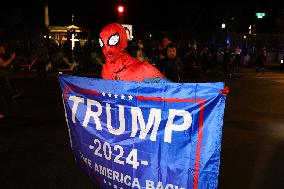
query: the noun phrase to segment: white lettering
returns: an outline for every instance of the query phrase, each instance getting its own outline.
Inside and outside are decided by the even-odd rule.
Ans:
[[[105,115],[107,124],[106,125],[109,132],[110,133],[117,136],[122,134],[126,131],[125,107],[121,105],[117,105],[118,107],[118,116],[119,126],[112,127],[112,115],[115,111],[111,109],[111,105],[107,102],[104,106],[99,102],[95,100],[87,99],[86,104],[86,113],[82,125],[83,127],[87,127],[89,123],[91,118],[94,120],[96,126],[96,130],[102,130],[102,124],[100,118],[103,112],[103,106],[106,110]],[[142,113],[142,109],[138,107],[130,107],[132,128],[131,132],[130,137],[138,137],[145,140],[148,134],[151,141],[156,141],[158,130],[160,126],[162,115],[162,109],[152,108],[149,110],[148,119],[146,123]],[[184,110],[169,109],[168,119],[165,127],[164,142],[171,143],[172,141],[172,137],[174,132],[179,132],[187,130],[192,124],[192,116],[188,111]],[[69,100],[73,102],[72,109],[72,122],[76,123],[78,108],[80,104],[84,104],[84,98],[79,97],[75,96],[70,96]]]
[[[85,117],[83,122],[83,126],[86,127],[87,127],[88,124],[91,117],[93,117],[95,121],[97,131],[98,130],[102,130],[102,128],[99,117],[101,115],[102,111],[102,107],[100,103],[98,101],[87,99],[87,109]],[[92,110],[92,106],[95,105],[97,108],[98,109],[97,112],[93,112]]]
[[[76,119],[74,118],[76,118],[76,114],[79,103],[84,103],[84,98],[76,97],[78,96],[71,96],[70,95],[69,100],[73,101],[72,114],[72,122],[75,123],[76,123]]]
[[[99,169],[97,164],[95,162],[95,171],[99,173],[100,173]]]
[[[115,145],[114,148],[114,150],[119,152],[119,154],[117,155],[113,155],[115,156],[114,161],[114,162],[119,164],[124,165],[124,161],[119,158],[122,158],[123,157],[124,151],[123,147],[122,147],[119,145]]]
[[[110,133],[116,135],[120,135],[124,133],[125,129],[125,123],[124,110],[124,106],[118,105],[119,109],[119,117],[120,127],[118,129],[114,129],[111,124],[111,109],[110,104],[106,103],[106,107],[107,121],[107,127]]]
[[[157,185],[156,189],[163,189],[163,185],[161,181],[159,181]]]
[[[154,182],[150,180],[146,180],[146,189],[155,189],[154,184]]]
[[[168,120],[166,124],[165,130],[164,141],[170,143],[171,143],[172,139],[172,131],[182,131],[186,130],[191,126],[192,122],[192,117],[190,113],[188,111],[182,110],[169,109],[169,115]],[[176,116],[184,117],[183,118],[183,123],[179,125],[173,123]],[[181,119],[177,120],[180,121]]]
[[[93,168],[92,167],[92,163],[90,159],[88,159],[88,163],[89,167]]]
[[[123,173],[120,173],[116,171],[105,167],[97,164],[95,162],[95,171],[111,180],[115,181],[119,183],[124,184],[127,186],[131,186],[131,188],[136,188],[141,189],[141,186],[138,178],[133,178],[133,181],[132,179],[129,175],[125,175],[124,177]],[[176,186],[172,184],[168,184],[164,183],[165,185],[165,187],[163,187],[163,183],[160,181],[155,185],[154,181],[148,180],[146,180],[146,187],[143,188],[148,189],[186,189],[183,187]]]
[[[100,174],[106,176],[106,168],[100,165],[99,164]]]
[[[174,186],[171,184],[167,184],[165,187],[165,189],[173,189]]]
[[[124,180],[124,184],[128,186],[131,186],[131,182],[129,181],[131,181],[131,177],[127,175],[125,175]],[[128,181],[127,182],[127,180],[128,180]]]
[[[123,173],[120,173],[121,177],[120,181],[121,179],[121,183],[123,183],[124,179],[124,177]]]
[[[135,178],[133,179],[132,188],[137,187],[137,188],[141,189],[140,184],[138,178]]]
[[[111,146],[108,142],[104,142],[103,147],[104,156],[106,160],[111,160],[112,155]]]
[[[137,124],[139,120],[139,122],[141,129],[139,137],[141,139],[145,139],[153,124],[154,126],[150,138],[151,141],[156,141],[157,132],[158,130],[161,119],[161,109],[151,108],[149,115],[147,124],[145,124],[144,117],[143,117],[141,109],[137,107],[131,107],[132,121],[132,132],[130,137],[135,137],[138,130],[138,124]]]
[[[113,180],[114,180],[120,183],[123,183],[123,179],[119,179],[119,173],[115,171],[113,171]]]
[[[107,171],[107,177],[110,179],[112,179],[112,170],[108,168]]]

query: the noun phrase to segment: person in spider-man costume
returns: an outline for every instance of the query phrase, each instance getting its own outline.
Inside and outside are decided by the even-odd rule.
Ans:
[[[143,81],[148,82],[161,82],[166,81],[165,77],[161,74],[159,70],[147,62],[143,62],[136,58],[131,57],[126,51],[127,43],[127,34],[123,26],[117,23],[111,23],[103,28],[100,34],[99,42],[106,59],[105,63],[102,70],[102,79],[115,80],[135,81],[139,82]]]

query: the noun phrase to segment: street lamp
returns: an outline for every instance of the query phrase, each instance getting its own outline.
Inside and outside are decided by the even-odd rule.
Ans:
[[[223,30],[226,26],[225,23],[222,23],[221,27],[222,27]]]

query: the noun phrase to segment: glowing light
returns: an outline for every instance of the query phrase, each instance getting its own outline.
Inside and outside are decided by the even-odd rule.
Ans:
[[[280,62],[282,65],[284,62],[283,58]]]
[[[73,50],[75,46],[75,42],[80,40],[75,38],[75,34],[72,34],[72,38],[70,39],[72,43],[72,47],[71,45],[72,50]]]
[[[252,26],[250,24],[249,26],[249,30],[251,30]]]
[[[227,37],[226,39],[226,43],[229,44],[230,44],[230,37]]]
[[[265,13],[256,13],[256,17],[259,19],[263,18],[265,15]]]
[[[245,34],[243,37],[245,40],[247,38]]]
[[[152,34],[149,34],[149,37],[152,37]]]
[[[123,13],[124,11],[124,7],[121,5],[119,5],[117,9],[119,13]]]
[[[226,26],[225,23],[222,23],[221,27],[222,27],[223,30]]]

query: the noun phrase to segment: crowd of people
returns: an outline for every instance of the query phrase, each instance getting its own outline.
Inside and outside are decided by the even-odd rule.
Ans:
[[[158,47],[154,48],[149,48],[153,51],[145,50],[142,40],[138,40],[135,48],[130,48],[131,55],[143,61],[149,61],[159,69],[166,77],[174,82],[185,82],[192,78],[202,78],[207,76],[210,71],[217,70],[223,73],[224,78],[230,78],[236,73],[240,71],[240,67],[251,67],[253,64],[256,68],[256,72],[257,74],[261,69],[264,74],[264,68],[263,66],[266,60],[266,48],[261,49],[259,53],[253,61],[252,56],[248,54],[247,49],[243,48],[243,49],[238,45],[232,46],[229,44],[222,48],[215,45],[211,45],[207,43],[200,45],[194,40],[189,42],[189,46],[183,47],[178,43],[173,42],[165,36]]]
[[[228,78],[233,77],[234,73],[239,72],[240,67],[248,65],[248,51],[236,44],[233,48],[229,43],[224,48],[206,43],[201,45],[195,40],[190,41],[185,47],[165,36],[157,46],[151,46],[147,44],[141,39],[135,41],[129,42],[126,50],[129,55],[143,62],[148,62],[163,74],[164,77],[172,82],[188,82],[192,78],[201,78],[206,77],[211,70],[217,70],[223,74],[224,78]],[[39,78],[45,78],[48,72],[55,72],[68,70],[72,71],[93,73],[94,77],[101,77],[101,73],[103,66],[107,60],[100,46],[99,40],[91,40],[87,42],[82,46],[78,42],[72,51],[70,42],[60,45],[51,40],[43,39],[32,43],[26,44],[20,43],[14,49],[5,44],[0,44],[0,83],[1,91],[5,91],[0,94],[2,99],[8,98],[12,99],[20,96],[20,93],[14,88],[9,76],[9,72],[26,70],[30,71],[35,70]],[[265,47],[263,47],[253,62],[255,66],[256,74],[264,74],[264,65],[266,60],[267,52]],[[4,116],[0,112],[0,117]]]
[[[225,77],[231,77],[234,73],[239,71],[239,67],[243,65],[247,65],[247,51],[238,45],[231,47],[230,43],[223,47],[218,47],[218,46],[206,43],[201,45],[194,41],[189,42],[187,46],[181,46],[180,43],[172,41],[168,37],[164,37],[161,41],[160,45],[154,47],[144,43],[141,39],[131,43],[127,49],[130,55],[137,58],[142,61],[147,61],[154,65],[164,74],[172,80],[176,82],[182,82],[189,78],[200,77],[205,77],[207,72],[219,66]],[[21,48],[17,48],[17,55],[8,67],[11,70],[17,71],[22,70],[36,70],[38,77],[46,77],[46,72],[50,71],[71,70],[85,72],[93,72],[98,76],[105,61],[105,58],[99,46],[98,40],[90,40],[82,46],[78,42],[73,51],[69,42],[62,45],[59,45],[50,41],[42,40],[32,44],[21,44]],[[264,62],[267,53],[264,47],[260,52],[261,55],[255,59],[254,64],[257,68],[258,72],[264,73],[262,67],[259,68],[260,62]]]

